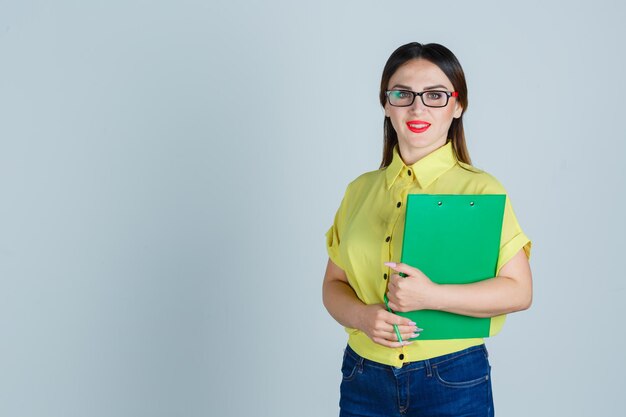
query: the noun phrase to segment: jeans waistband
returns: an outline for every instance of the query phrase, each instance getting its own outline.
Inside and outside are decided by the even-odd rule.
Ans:
[[[488,352],[484,343],[479,345],[470,347],[459,351],[424,360],[404,363],[401,369],[412,369],[414,370],[422,368],[429,368],[432,366],[440,364],[474,352],[483,352],[486,357],[488,357]],[[387,365],[364,358],[357,353],[348,345],[346,347],[346,354],[351,356],[356,360],[362,363],[375,367],[396,370],[399,369],[393,366]]]

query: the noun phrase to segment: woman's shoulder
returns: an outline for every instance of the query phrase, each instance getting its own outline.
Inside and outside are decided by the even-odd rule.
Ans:
[[[459,161],[455,169],[451,173],[456,179],[472,185],[476,192],[487,194],[506,194],[506,191],[504,187],[496,177],[485,171],[472,165],[464,163]]]
[[[382,181],[384,181],[385,168],[375,170],[366,172],[360,175],[351,181],[348,186],[348,190],[355,191],[366,189],[370,189],[375,186]]]

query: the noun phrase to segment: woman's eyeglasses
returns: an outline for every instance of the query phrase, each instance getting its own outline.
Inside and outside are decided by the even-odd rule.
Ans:
[[[439,90],[430,90],[419,93],[408,90],[389,90],[385,92],[390,105],[398,107],[404,107],[411,106],[414,102],[416,96],[420,96],[422,102],[424,106],[438,108],[447,106],[450,97],[458,97],[458,91],[451,92]]]

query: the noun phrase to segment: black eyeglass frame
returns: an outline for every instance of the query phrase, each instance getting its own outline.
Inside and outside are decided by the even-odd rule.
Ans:
[[[421,92],[414,92],[410,90],[386,90],[385,93],[388,102],[391,106],[398,107],[407,107],[413,105],[416,96],[419,96],[424,106],[432,108],[441,108],[446,107],[449,102],[450,97],[458,97],[458,92],[456,91],[451,92],[443,90],[428,90]],[[446,101],[444,105],[439,106],[435,106],[429,105],[424,102],[423,93],[440,93],[446,95]],[[395,105],[390,102],[389,96],[392,92],[396,92],[409,93],[414,95],[410,103],[405,105]]]

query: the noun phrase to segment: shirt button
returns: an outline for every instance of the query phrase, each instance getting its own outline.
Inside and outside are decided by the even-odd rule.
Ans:
[[[397,205],[398,208],[402,207],[401,206],[401,202],[398,202]]]
[[[383,276],[385,280],[389,277],[388,276],[387,273],[384,273],[384,276]]]
[[[403,360],[404,358],[404,354],[400,354],[399,357],[400,360]]]
[[[411,176],[411,170],[408,170],[408,175]]]
[[[387,242],[389,242],[391,239],[390,235],[389,237],[388,235],[385,240]]]

